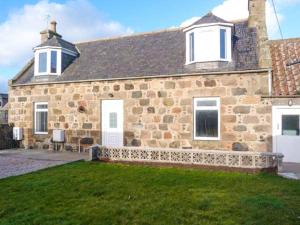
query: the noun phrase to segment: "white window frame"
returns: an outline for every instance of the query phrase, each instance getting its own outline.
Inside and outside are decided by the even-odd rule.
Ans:
[[[47,132],[38,132],[37,129],[37,119],[36,121],[37,117],[37,113],[40,112],[47,112],[47,120],[49,117],[48,102],[38,102],[34,103],[34,134],[48,134],[48,129]],[[37,109],[38,104],[39,105],[47,105],[47,109]],[[47,122],[48,124],[48,121]]]
[[[184,30],[186,33],[186,65],[199,62],[218,62],[216,61],[225,62],[232,62],[232,30],[233,24],[226,24],[218,23],[216,24],[199,25],[190,27]],[[199,50],[201,43],[206,39],[201,38],[201,34],[205,33],[210,31],[214,38],[213,44],[211,39],[207,40],[208,44],[207,45],[207,49],[204,51],[212,51],[212,54],[209,54],[206,56],[205,52]],[[222,29],[226,31],[225,40],[225,58],[221,58],[221,54],[220,53],[221,49],[220,42],[220,33]],[[190,34],[194,32],[194,61],[190,61]]]
[[[61,75],[62,65],[62,50],[61,48],[49,47],[44,47],[40,48],[36,48],[35,51],[35,69],[34,67],[35,72],[34,74],[35,76],[52,75]],[[39,54],[41,53],[47,53],[47,61],[46,72],[39,73]],[[56,63],[57,69],[56,73],[51,73],[51,53],[52,51],[56,51],[57,53],[57,61]]]
[[[217,140],[221,140],[221,116],[220,97],[196,97],[198,98],[194,98],[193,105],[193,136],[194,140],[209,141]],[[218,136],[216,137],[197,137],[196,134],[196,111],[204,111],[207,110],[216,110],[218,113]],[[200,101],[216,101],[216,106],[197,106],[197,102]]]

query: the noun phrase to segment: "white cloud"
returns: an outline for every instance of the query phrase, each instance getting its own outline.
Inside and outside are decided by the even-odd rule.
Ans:
[[[132,33],[133,31],[129,28],[124,26],[118,22],[110,20],[104,17],[100,11],[93,7],[93,5],[87,0],[70,0],[63,4],[55,3],[47,0],[43,0],[34,5],[25,5],[23,8],[13,12],[8,16],[7,20],[0,24],[0,66],[19,66],[25,63],[32,55],[32,48],[40,43],[40,38],[39,32],[46,28],[46,16],[47,14],[51,15],[51,20],[55,19],[58,23],[58,32],[62,34],[64,39],[71,41],[81,41],[95,38]]]
[[[249,15],[248,8],[248,0],[224,0],[224,2],[216,7],[212,10],[213,14],[228,21],[232,21],[241,20],[247,19]],[[275,15],[274,10],[269,0],[267,1],[266,8],[266,19],[268,31],[270,38],[278,38],[279,34],[279,30],[276,19]],[[275,0],[275,3],[277,3],[277,8],[279,21],[282,22],[284,19],[284,15],[280,12],[281,8],[300,3],[300,0]],[[194,22],[201,17],[193,17],[181,23],[180,27],[185,27],[190,25]]]
[[[220,17],[228,21],[233,21],[238,20],[247,19],[249,15],[248,8],[248,0],[225,0],[223,3],[213,9],[212,11],[215,15]]]

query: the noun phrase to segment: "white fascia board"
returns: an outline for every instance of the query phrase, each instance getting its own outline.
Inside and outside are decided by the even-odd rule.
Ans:
[[[188,27],[183,30],[183,32],[187,32],[188,31],[195,28],[207,27],[214,26],[218,26],[233,27],[234,25],[235,24],[227,23],[212,23],[208,24],[205,24],[195,25]]]

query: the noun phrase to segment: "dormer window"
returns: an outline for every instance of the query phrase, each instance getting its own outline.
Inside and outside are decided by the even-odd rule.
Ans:
[[[61,61],[62,57],[61,54],[62,50],[58,48],[53,48],[49,47],[47,48],[35,49],[35,76],[48,75],[60,75],[61,73]]]
[[[202,18],[198,21],[184,30],[186,33],[186,64],[190,64],[200,62],[229,62],[233,59],[231,54],[232,48],[231,38],[232,28],[233,24],[231,24],[217,17],[210,13]]]
[[[220,29],[220,58],[224,60],[226,59],[226,29]]]
[[[39,67],[38,69],[39,73],[46,73],[47,71],[47,52],[40,52],[39,55]]]
[[[195,44],[194,39],[194,32],[193,32],[189,34],[189,52],[190,62],[193,62],[195,59],[194,55],[195,56],[194,52],[195,54],[195,50],[194,46],[195,48],[194,42]]]

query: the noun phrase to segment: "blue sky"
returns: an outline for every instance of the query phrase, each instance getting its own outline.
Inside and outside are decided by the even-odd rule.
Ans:
[[[6,82],[18,72],[32,56],[32,49],[39,41],[39,31],[45,28],[46,24],[46,14],[50,14],[52,19],[58,20],[58,30],[67,40],[74,41],[81,41],[103,37],[121,35],[136,32],[142,32],[180,26],[180,24],[194,17],[200,17],[219,6],[219,16],[225,15],[232,15],[244,17],[246,0],[227,0],[226,7],[223,0],[125,0],[102,0],[100,1],[92,0],[0,0],[0,92],[7,92],[7,87]],[[298,23],[300,13],[300,0],[274,0],[278,8],[279,16],[285,38],[296,37],[300,37],[300,31]],[[279,34],[271,8],[269,7],[269,23],[270,34],[273,40],[279,38]],[[236,4],[244,1],[243,5]]]

